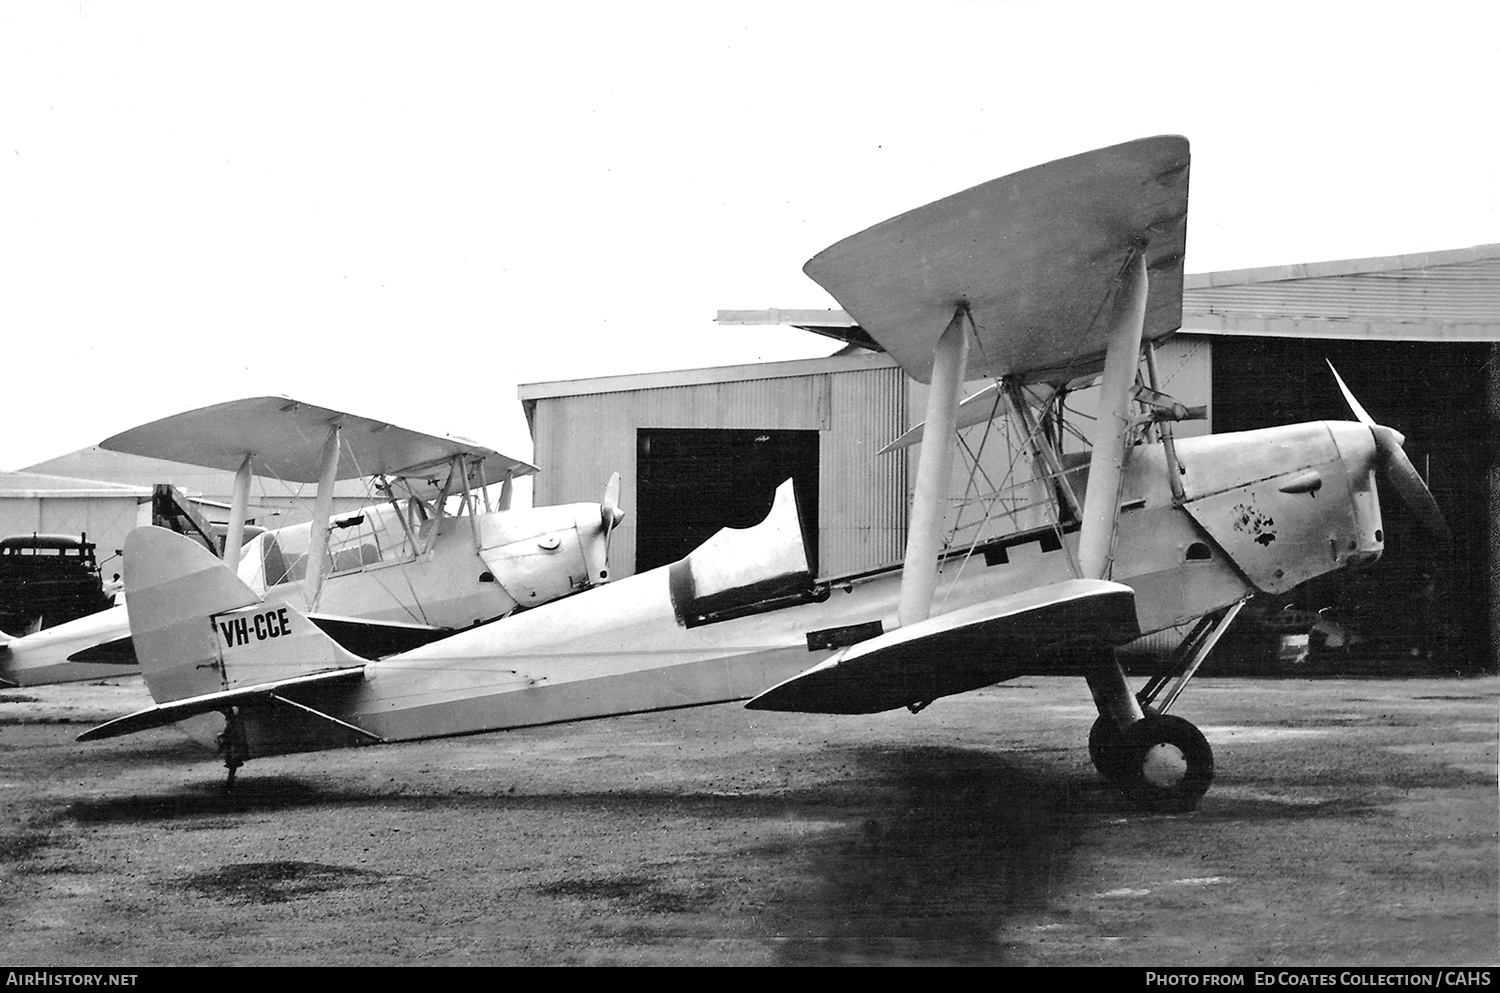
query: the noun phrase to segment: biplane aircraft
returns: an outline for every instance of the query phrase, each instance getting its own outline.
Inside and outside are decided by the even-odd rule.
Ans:
[[[624,516],[618,505],[618,475],[611,479],[600,502],[510,510],[511,481],[537,471],[532,465],[464,439],[425,433],[279,396],[232,401],[167,417],[113,436],[100,444],[105,449],[235,471],[236,478],[227,531],[221,539],[200,519],[183,521],[178,528],[217,553],[257,595],[292,604],[352,651],[378,658],[605,582],[610,534]],[[21,638],[0,637],[0,685],[35,685],[133,674],[136,670],[127,599],[119,606]],[[256,533],[244,540],[252,471],[294,483],[319,483],[312,518],[328,525],[315,529],[310,522]],[[371,477],[382,501],[350,513],[331,513],[335,480]],[[500,485],[497,505],[491,502],[490,483]]]
[[[849,336],[889,352],[909,375],[931,385],[904,560],[897,568],[822,579],[811,575],[789,481],[760,526],[723,530],[682,560],[383,660],[369,661],[341,648],[292,604],[269,603],[201,547],[158,528],[132,531],[125,551],[132,633],[155,705],[82,734],[91,741],[185,720],[209,721],[230,774],[250,757],[346,745],[428,738],[745,699],[763,711],[863,714],[925,708],[940,698],[1031,673],[1083,676],[1099,712],[1088,745],[1099,772],[1148,809],[1182,810],[1197,804],[1213,777],[1213,752],[1196,726],[1169,711],[1239,607],[1257,591],[1282,592],[1318,574],[1372,563],[1384,548],[1374,474],[1381,469],[1436,528],[1442,519],[1393,430],[1376,424],[1355,404],[1356,422],[1320,422],[1172,441],[1170,417],[1181,406],[1161,401],[1147,360],[1144,389],[1137,388],[1142,358],[1180,323],[1190,147],[1182,137],[1164,135],[1093,151],[997,179],[879,224],[823,251],[804,267],[858,323]],[[1028,428],[1037,475],[1054,490],[1052,524],[971,549],[943,548],[941,521],[963,383],[993,379],[999,409]],[[1100,417],[1086,466],[1066,465],[1029,400],[1097,380]],[[1116,647],[1186,621],[1197,624],[1164,671],[1134,692],[1115,656]]]

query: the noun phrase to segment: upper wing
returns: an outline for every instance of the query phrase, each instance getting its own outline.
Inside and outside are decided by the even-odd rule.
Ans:
[[[1180,327],[1189,163],[1189,142],[1183,137],[1159,135],[1047,163],[975,187],[888,220],[832,245],[803,267],[916,380],[928,382],[935,345],[960,305],[968,304],[978,341],[969,351],[969,378],[1017,375],[1029,381],[1069,382],[1101,365],[1107,330],[1096,321],[1133,249],[1143,246],[1150,280],[1144,338],[1152,341]]]
[[[342,425],[342,449],[338,470],[338,479],[376,475],[419,476],[460,454],[482,457],[485,478],[491,482],[537,472],[534,466],[462,438],[433,435],[283,397],[259,397],[231,401],[177,414],[119,433],[102,442],[100,448],[230,471],[238,470],[247,453],[254,453],[256,469],[288,481],[317,482],[321,475],[322,453],[331,425]]]
[[[1102,580],[1068,580],[931,618],[853,645],[813,668],[762,693],[746,705],[751,709],[822,713],[873,713],[905,706],[923,705],[937,698],[990,685],[1017,674],[1041,656],[1068,644],[1092,642],[1120,645],[1140,637],[1131,587]]]

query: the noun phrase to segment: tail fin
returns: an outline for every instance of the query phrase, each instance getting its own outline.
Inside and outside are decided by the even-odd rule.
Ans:
[[[135,528],[127,537],[124,550],[126,595],[130,606],[131,635],[147,686],[158,703],[239,689],[331,669],[363,665],[365,660],[346,652],[291,604],[266,602],[199,543],[160,527]]]

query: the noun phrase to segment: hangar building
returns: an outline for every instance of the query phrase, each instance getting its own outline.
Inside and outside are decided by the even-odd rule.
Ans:
[[[1186,405],[1206,407],[1207,420],[1177,424],[1177,434],[1232,431],[1306,420],[1350,418],[1324,359],[1331,360],[1374,418],[1407,435],[1406,453],[1426,476],[1456,535],[1454,553],[1441,561],[1389,486],[1381,492],[1388,551],[1375,568],[1302,593],[1298,608],[1330,607],[1391,650],[1431,654],[1458,668],[1492,667],[1500,614],[1488,592],[1500,563],[1500,470],[1493,468],[1494,424],[1500,417],[1500,378],[1491,359],[1500,336],[1500,244],[1449,251],[1191,275],[1185,280],[1183,330],[1157,348],[1164,390]],[[876,454],[924,416],[925,387],[908,379],[885,354],[850,348],[828,358],[523,385],[519,391],[535,443],[535,505],[596,499],[612,471],[622,473],[621,501],[628,514],[613,544],[611,568],[616,578],[670,562],[722,527],[744,527],[762,518],[777,483],[793,478],[816,573],[827,578],[870,570],[900,560],[913,476],[912,448]],[[1028,476],[1011,471],[1014,442],[985,441],[978,426],[964,431],[952,493],[1025,492]],[[762,324],[852,321],[837,311],[721,312],[720,323]],[[949,509],[949,530],[968,541],[978,496]],[[1012,525],[1045,524],[1023,498],[1008,497]],[[1079,393],[1074,424],[1087,431],[1089,397]]]

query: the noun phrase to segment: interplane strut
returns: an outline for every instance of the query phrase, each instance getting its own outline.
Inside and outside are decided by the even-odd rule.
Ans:
[[[954,432],[967,364],[968,340],[973,325],[967,307],[959,305],[936,347],[927,407],[927,424],[931,443],[924,446],[919,459],[903,571],[898,616],[903,627],[929,618],[936,586],[938,557],[941,551],[944,503],[953,461],[953,446],[948,442]]]

